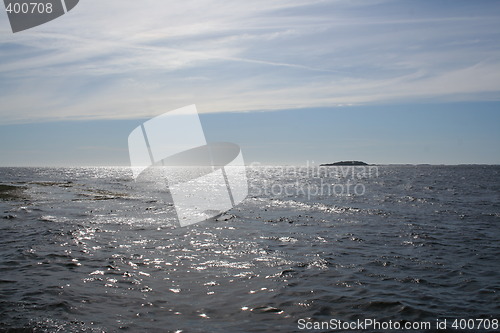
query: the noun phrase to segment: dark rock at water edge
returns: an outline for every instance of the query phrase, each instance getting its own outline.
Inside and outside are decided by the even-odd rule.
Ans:
[[[9,185],[0,184],[0,200],[11,200],[22,199],[22,192],[25,188],[24,187]]]

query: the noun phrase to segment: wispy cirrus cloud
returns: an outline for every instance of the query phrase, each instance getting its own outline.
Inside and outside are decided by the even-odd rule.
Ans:
[[[184,105],[197,103],[201,112],[220,112],[262,110],[427,100],[441,101],[500,99],[500,47],[497,42],[500,36],[499,3],[476,4],[459,2],[451,9],[443,2],[411,2],[373,1],[355,5],[342,1],[233,1],[224,3],[212,0],[194,1],[148,1],[126,3],[118,0],[100,1],[85,0],[69,14],[48,24],[17,34],[10,33],[5,15],[0,18],[0,115],[5,123],[68,119],[105,119],[146,117]]]

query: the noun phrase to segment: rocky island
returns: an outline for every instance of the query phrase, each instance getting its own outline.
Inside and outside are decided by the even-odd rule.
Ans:
[[[368,164],[364,162],[360,161],[342,161],[338,162],[325,164],[320,164],[320,166],[368,166]]]

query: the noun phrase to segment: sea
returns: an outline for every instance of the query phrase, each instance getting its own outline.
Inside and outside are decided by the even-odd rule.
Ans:
[[[248,197],[232,209],[202,222],[183,227],[179,225],[175,204],[166,190],[151,185],[164,180],[135,181],[128,167],[34,168],[0,168],[0,332],[385,332],[389,331],[424,332],[499,332],[500,305],[500,166],[476,165],[440,166],[433,165],[323,166],[247,166]]]

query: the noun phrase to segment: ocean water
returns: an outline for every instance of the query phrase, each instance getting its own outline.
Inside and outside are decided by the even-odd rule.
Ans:
[[[500,166],[431,166],[421,165],[342,168],[255,167],[247,169],[250,193],[245,201],[222,216],[183,228],[178,226],[173,203],[165,191],[155,186],[154,176],[149,182],[135,183],[128,168],[0,168],[0,184],[20,187],[14,190],[1,186],[0,207],[0,332],[16,329],[21,332],[288,332],[299,331],[299,320],[311,323],[336,319],[348,322],[367,319],[401,322],[448,320],[448,326],[455,319],[500,319]]]

